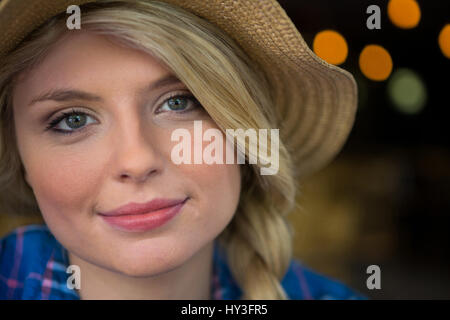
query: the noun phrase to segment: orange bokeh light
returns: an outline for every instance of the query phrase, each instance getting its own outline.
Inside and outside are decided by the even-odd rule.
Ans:
[[[318,33],[315,37],[313,43],[313,51],[321,58],[331,64],[338,65],[344,63],[348,55],[348,46],[346,41],[344,37],[339,33],[333,30],[325,30]]]
[[[404,29],[408,29],[416,27],[419,23],[421,18],[421,10],[419,4],[414,0],[390,0],[388,4],[388,14],[389,18],[394,25],[400,28]]]
[[[450,24],[448,24],[444,26],[439,35],[438,42],[441,50],[444,56],[450,59]]]
[[[382,47],[378,45],[367,45],[362,51],[359,58],[359,65],[362,72],[367,78],[376,81],[383,81],[387,79],[391,73],[393,68],[393,64],[391,56],[387,50]]]

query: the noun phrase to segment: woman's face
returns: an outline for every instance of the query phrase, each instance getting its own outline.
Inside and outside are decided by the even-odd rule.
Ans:
[[[194,138],[194,120],[202,120],[203,130],[218,127],[207,113],[190,98],[168,99],[175,95],[191,94],[182,82],[165,81],[161,86],[151,87],[155,82],[171,74],[170,70],[148,54],[118,45],[101,36],[82,31],[71,34],[53,46],[48,55],[34,69],[18,78],[13,97],[14,117],[18,148],[26,173],[26,179],[33,190],[45,221],[55,236],[69,252],[93,264],[128,275],[146,276],[167,271],[181,265],[216,238],[232,219],[237,207],[240,191],[240,171],[237,164],[175,164],[171,159],[172,148],[178,143],[170,138],[175,129],[186,128]],[[158,198],[186,200],[176,216],[159,227],[127,230],[109,223],[102,214],[131,202],[144,203]],[[61,117],[73,109],[78,113]]]

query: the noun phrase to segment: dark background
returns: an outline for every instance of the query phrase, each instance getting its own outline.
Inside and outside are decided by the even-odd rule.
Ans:
[[[307,213],[295,214],[292,219],[298,230],[295,255],[317,270],[339,279],[373,299],[446,299],[450,298],[450,154],[449,146],[450,132],[449,118],[450,62],[442,53],[438,45],[438,35],[445,24],[450,23],[450,0],[417,1],[421,8],[421,21],[417,27],[406,30],[395,27],[387,16],[387,1],[342,0],[338,1],[326,0],[303,1],[282,0],[278,1],[293,21],[311,49],[315,34],[325,29],[332,29],[344,36],[348,44],[349,52],[346,62],[340,66],[353,74],[359,86],[359,102],[355,125],[343,150],[331,165],[304,183],[304,195],[299,201],[306,209]],[[416,72],[425,83],[429,100],[419,114],[406,114],[397,110],[387,96],[387,81],[377,82],[368,79],[359,71],[358,59],[361,51],[367,44],[378,44],[388,50],[393,60],[393,72],[399,68],[409,68]],[[381,290],[368,290],[366,286],[366,269],[371,263],[381,267]],[[381,30],[370,30],[366,27],[367,7],[374,4],[381,8]]]

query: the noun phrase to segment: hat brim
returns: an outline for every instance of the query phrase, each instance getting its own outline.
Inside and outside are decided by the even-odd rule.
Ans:
[[[276,0],[207,0],[161,0],[181,7],[215,24],[234,38],[247,53],[254,60],[264,69],[275,92],[277,113],[279,120],[280,135],[293,157],[297,177],[302,178],[309,176],[329,163],[342,148],[353,126],[357,105],[357,87],[353,76],[348,72],[326,62],[315,55],[306,44],[300,33]],[[54,15],[65,11],[69,5],[79,5],[96,0],[1,0],[0,7],[0,60],[20,43],[29,33]]]

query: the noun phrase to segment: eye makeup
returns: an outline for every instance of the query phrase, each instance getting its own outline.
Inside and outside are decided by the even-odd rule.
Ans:
[[[95,118],[94,116],[80,109],[73,107],[70,112],[63,112],[58,116],[48,122],[45,131],[50,131],[53,133],[58,134],[69,135],[83,131],[87,126],[88,122],[84,118]],[[192,112],[202,107],[198,100],[191,94],[183,93],[185,94],[176,93],[172,93],[158,106],[154,112],[155,115],[168,114],[172,115],[176,114],[179,117],[183,117],[183,114]],[[75,118],[87,125],[84,125],[72,130],[62,129],[58,127],[62,124],[69,128],[70,120]],[[184,106],[182,101],[188,101]],[[167,103],[168,107],[163,110]],[[172,101],[176,101],[173,103],[168,103]]]

